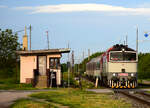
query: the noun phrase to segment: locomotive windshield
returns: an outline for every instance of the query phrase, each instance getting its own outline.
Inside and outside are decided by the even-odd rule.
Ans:
[[[136,61],[136,52],[111,52],[110,55],[110,60],[113,61]]]

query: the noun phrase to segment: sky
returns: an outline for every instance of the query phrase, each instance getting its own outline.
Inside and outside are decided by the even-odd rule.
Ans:
[[[79,61],[78,59],[82,60],[83,56],[82,56],[84,51],[85,58],[88,54],[88,48],[93,53],[99,51],[104,51],[115,44],[124,43],[127,34],[128,38],[128,46],[135,49],[136,45],[136,29],[138,26],[139,32],[139,52],[150,52],[150,37],[144,37],[144,32],[150,32],[150,1],[146,0],[0,0],[0,28],[3,30],[8,29],[12,29],[14,33],[16,31],[23,30],[25,26],[29,27],[30,23],[32,27],[32,50],[43,49],[47,49],[47,42],[46,31],[49,31],[50,48],[66,48],[69,42],[71,50],[74,50],[75,54],[75,61]],[[25,32],[18,33],[19,40],[18,41],[22,44],[22,37]],[[64,63],[67,59],[67,54],[63,54],[62,61]],[[29,29],[27,32],[29,33]]]

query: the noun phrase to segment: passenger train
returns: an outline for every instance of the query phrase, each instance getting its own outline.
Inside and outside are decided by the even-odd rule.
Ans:
[[[90,60],[86,65],[86,74],[88,77],[97,78],[98,78],[100,83],[109,87],[114,88],[133,88],[137,87],[137,70],[138,56],[136,51],[130,48],[126,45],[121,45],[117,44],[110,48],[100,56],[97,57]]]

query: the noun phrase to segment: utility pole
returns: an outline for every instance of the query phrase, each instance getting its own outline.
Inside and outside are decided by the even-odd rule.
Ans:
[[[69,56],[69,52],[68,54],[68,88],[70,85],[70,67]],[[68,50],[69,48],[69,41],[68,43]]]
[[[72,71],[72,75],[74,72],[74,51],[72,51],[72,69],[71,67]]]
[[[30,52],[31,50],[31,29],[32,31],[31,24],[29,28],[30,28]]]
[[[124,40],[124,45],[126,45],[126,42]]]
[[[46,31],[47,35],[47,40],[48,48],[49,50],[49,40],[48,31]]]
[[[84,59],[84,50],[83,52],[83,61]]]
[[[136,57],[138,61],[138,27],[137,25],[136,36],[136,45],[137,57]]]
[[[82,65],[82,71],[84,71],[84,62]],[[83,60],[81,61],[84,61],[84,55],[85,55],[83,50]]]
[[[90,60],[90,49],[88,49],[88,60]]]
[[[126,35],[126,45],[128,45],[128,35]]]

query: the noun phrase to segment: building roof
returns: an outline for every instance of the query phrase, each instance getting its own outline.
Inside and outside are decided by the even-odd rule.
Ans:
[[[31,50],[23,51],[16,51],[17,54],[22,55],[34,55],[45,54],[49,54],[60,53],[58,54],[63,53],[69,53],[70,51],[70,49],[68,48],[63,48],[59,49],[49,49],[45,50],[47,49],[43,50],[33,50],[29,51]]]

